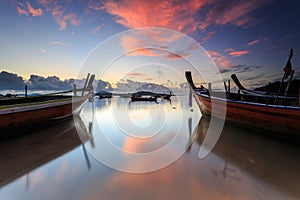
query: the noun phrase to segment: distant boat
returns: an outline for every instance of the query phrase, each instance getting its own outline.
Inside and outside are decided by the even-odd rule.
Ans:
[[[215,109],[213,114],[212,107],[212,100],[216,108],[220,106],[226,106],[226,121],[241,125],[247,127],[256,128],[269,131],[273,133],[280,133],[279,135],[289,136],[291,138],[295,137],[299,138],[300,134],[300,113],[299,98],[295,97],[288,97],[272,95],[268,95],[252,92],[242,87],[244,93],[234,93],[227,91],[223,98],[221,92],[215,91],[211,91],[204,87],[197,88],[193,81],[191,72],[187,71],[185,75],[188,82],[198,105],[201,111],[204,116],[209,116],[213,115],[219,117],[223,114],[217,109]],[[277,101],[277,104],[273,103]]]
[[[45,124],[52,122],[57,122],[68,117],[72,116],[74,112],[78,112],[82,105],[90,98],[92,94],[90,91],[92,87],[92,83],[94,79],[94,75],[92,75],[90,79],[87,78],[85,86],[81,89],[74,89],[74,93],[81,92],[82,96],[64,95],[60,94],[71,91],[67,91],[54,94],[43,95],[31,97],[2,98],[1,97],[0,104],[0,139],[3,139],[19,135],[23,133],[24,128],[28,128],[41,127]],[[87,94],[84,94],[86,90]]]
[[[130,99],[131,97],[131,102],[138,101],[152,101],[157,102],[157,98],[160,96],[155,93],[146,91],[141,91],[131,94]]]
[[[99,91],[95,93],[94,96],[98,96],[100,99],[105,98],[112,98],[112,93],[111,92],[103,91]]]

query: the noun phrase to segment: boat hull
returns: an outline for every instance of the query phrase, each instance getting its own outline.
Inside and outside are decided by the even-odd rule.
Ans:
[[[60,121],[73,115],[73,111],[77,110],[87,101],[87,97],[73,98],[75,99],[70,98],[63,100],[55,102],[45,102],[41,104],[25,106],[16,107],[4,109],[0,109],[0,139],[6,138],[8,136],[14,135],[15,132],[22,132],[25,127],[29,128],[41,126],[48,123],[54,123]]]
[[[300,125],[300,107],[283,106],[262,104],[256,103],[237,101],[216,98],[201,94],[194,91],[194,96],[198,104],[203,115],[207,116],[211,116],[212,114],[217,117],[222,116],[223,109],[218,109],[226,105],[226,121],[234,123],[245,127],[252,128],[258,128],[267,131],[275,132],[287,135],[299,137]],[[214,104],[214,112],[212,112],[212,101]]]

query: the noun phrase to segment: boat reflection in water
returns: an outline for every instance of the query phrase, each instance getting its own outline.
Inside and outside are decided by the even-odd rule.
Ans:
[[[189,105],[182,103],[183,114],[180,120],[177,115],[179,103],[175,105],[175,101],[157,104],[152,102],[139,102],[128,104],[130,99],[119,98],[101,99],[95,102],[95,116],[87,116],[83,123],[86,128],[84,147],[77,139],[69,148],[66,144],[73,140],[71,135],[52,134],[66,128],[67,124],[63,124],[50,130],[48,138],[39,134],[32,138],[24,137],[10,143],[1,143],[0,182],[1,180],[0,199],[300,199],[300,172],[299,147],[259,134],[255,134],[248,130],[226,125],[217,143],[211,152],[204,159],[199,159],[198,155],[210,121],[204,118],[199,119],[198,110],[196,103],[192,113]],[[167,109],[166,116],[175,124],[182,123],[181,134],[187,135],[187,139],[177,146],[185,145],[187,151],[176,162],[162,169],[149,173],[136,174],[120,172],[103,165],[89,153],[89,149],[98,148],[100,143],[97,139],[97,125],[87,123],[93,117],[97,120],[105,113],[109,113],[113,107],[118,114],[128,108],[132,119],[139,119],[140,124],[148,124],[148,118],[142,118],[149,108],[154,109]],[[136,140],[130,140],[131,144],[122,142],[124,136],[113,133],[114,127],[108,123],[103,128],[110,131],[112,140],[129,151],[146,152],[160,147],[165,144],[164,140],[149,144]],[[43,154],[47,155],[48,159],[32,158]],[[139,163],[146,165],[153,161],[149,159],[147,163]],[[47,147],[47,144],[51,145],[53,139],[52,148]],[[181,102],[188,102],[185,97]],[[60,152],[55,156],[55,150]],[[24,153],[30,149],[30,153]],[[15,166],[16,170],[10,169]]]
[[[78,119],[75,121],[77,122],[76,127],[72,118],[68,118],[61,123],[59,123],[52,127],[46,126],[46,129],[42,129],[34,130],[27,135],[9,140],[1,141],[0,158],[1,163],[0,166],[0,187],[1,187],[11,182],[20,177],[26,175],[27,181],[27,188],[30,183],[28,177],[30,172],[71,151],[77,147],[82,145],[85,158],[88,166],[89,166],[89,159],[84,146],[77,133],[79,130],[86,135],[90,135],[88,128],[77,114],[73,117]],[[88,140],[93,140],[90,138],[85,138]]]

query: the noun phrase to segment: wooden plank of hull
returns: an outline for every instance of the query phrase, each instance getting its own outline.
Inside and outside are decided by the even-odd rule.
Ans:
[[[300,108],[283,106],[269,105],[260,104],[245,102],[240,102],[228,100],[213,98],[215,108],[214,111],[215,111],[214,115],[218,117],[219,113],[218,112],[220,106],[224,106],[224,102],[228,103],[227,104],[226,113],[226,121],[232,122],[249,127],[255,127],[276,132],[292,135],[299,135],[300,125]],[[211,115],[211,98],[205,95],[201,95],[194,93],[197,102],[203,115]]]
[[[0,112],[0,133],[8,130],[12,130],[15,128],[25,126],[38,125],[39,123],[48,122],[54,119],[62,119],[67,117],[72,116],[72,112],[82,106],[85,101],[86,101],[86,97],[81,97],[72,101],[72,99],[68,99],[65,101],[54,102],[36,105],[3,109]]]

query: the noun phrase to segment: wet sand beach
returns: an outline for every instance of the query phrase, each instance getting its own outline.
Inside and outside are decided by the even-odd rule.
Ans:
[[[1,178],[0,199],[300,199],[300,186],[299,160],[300,150],[298,146],[267,136],[255,133],[251,130],[244,129],[230,125],[225,126],[217,143],[208,156],[203,159],[199,159],[198,155],[209,124],[208,120],[197,115],[197,107],[194,105],[192,114],[189,107],[182,106],[191,117],[192,121],[191,133],[188,127],[188,118],[182,118],[184,128],[182,133],[195,138],[189,149],[175,162],[163,169],[147,173],[136,174],[120,172],[105,165],[98,161],[92,153],[88,151],[90,144],[90,140],[83,146],[75,134],[76,130],[72,121],[14,140],[1,142],[0,159]],[[144,116],[148,107],[154,109],[162,107],[168,110],[168,116],[175,117],[179,109],[179,104],[173,103],[161,103],[160,105],[140,102],[134,105],[129,105],[127,100],[115,98],[109,100],[99,100],[96,104],[95,118],[110,110],[112,105],[121,110],[129,106],[137,116],[139,109],[144,109],[142,113]],[[140,144],[131,143],[131,150],[138,150],[143,151],[156,147],[154,144]],[[97,126],[94,126],[94,143],[96,147],[100,144],[97,140]],[[175,119],[174,123],[179,123]]]

